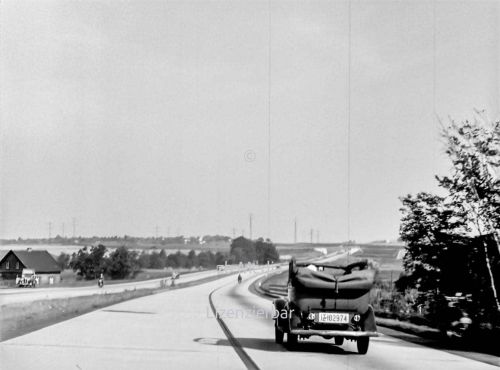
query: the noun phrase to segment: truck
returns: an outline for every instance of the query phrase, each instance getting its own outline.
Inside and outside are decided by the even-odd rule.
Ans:
[[[38,282],[38,276],[36,275],[34,270],[30,269],[24,268],[21,273],[21,277],[17,276],[16,279],[16,286],[21,287],[30,287],[35,288]]]
[[[287,338],[287,345],[292,348],[298,344],[298,339],[307,339],[313,336],[318,336],[328,339],[334,339],[335,345],[342,345],[345,340],[356,341],[358,353],[365,355],[368,350],[370,337],[378,336],[373,309],[370,304],[370,291],[374,284],[376,271],[369,266],[368,261],[359,261],[345,266],[319,263],[297,263],[293,258],[289,265],[287,292],[287,297],[277,299],[273,301],[275,312],[275,343],[283,344],[285,333]]]

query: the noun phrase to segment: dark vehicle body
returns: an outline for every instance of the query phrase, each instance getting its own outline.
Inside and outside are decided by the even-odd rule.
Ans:
[[[345,339],[357,341],[358,353],[364,354],[368,351],[369,337],[378,336],[373,310],[369,303],[371,289],[374,283],[376,270],[369,268],[366,261],[358,262],[345,266],[336,266],[328,264],[306,263],[297,264],[294,259],[289,264],[288,298],[274,300],[276,313],[275,324],[275,339],[277,343],[282,343],[286,332],[288,345],[294,346],[299,338],[305,339],[315,335],[328,339],[334,338],[337,345],[342,345]]]

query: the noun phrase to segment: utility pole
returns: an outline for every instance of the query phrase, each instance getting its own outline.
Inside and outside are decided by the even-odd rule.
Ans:
[[[297,218],[295,218],[294,223],[294,244],[298,243],[297,242]]]
[[[249,239],[252,240],[252,214],[250,214],[249,217]]]

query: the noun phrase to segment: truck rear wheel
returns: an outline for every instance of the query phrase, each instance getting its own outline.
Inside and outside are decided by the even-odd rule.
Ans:
[[[288,333],[287,336],[287,344],[290,348],[294,348],[297,344],[298,340],[298,335],[290,333]]]
[[[283,342],[284,334],[282,330],[278,328],[278,327],[275,323],[275,342],[278,344],[282,344]]]
[[[369,337],[361,337],[357,339],[357,345],[358,353],[363,355],[367,353],[369,345]]]

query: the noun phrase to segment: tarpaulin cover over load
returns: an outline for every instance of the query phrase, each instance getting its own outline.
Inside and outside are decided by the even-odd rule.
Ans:
[[[326,266],[324,271],[315,271],[307,267],[303,267],[297,266],[293,260],[290,264],[289,278],[292,286],[300,290],[302,288],[306,289],[335,291],[350,290],[370,290],[374,284],[376,271],[372,269],[366,269],[351,271],[355,268],[366,268],[366,263],[363,262],[349,265],[341,269],[336,270],[336,274],[327,270],[333,271]]]

